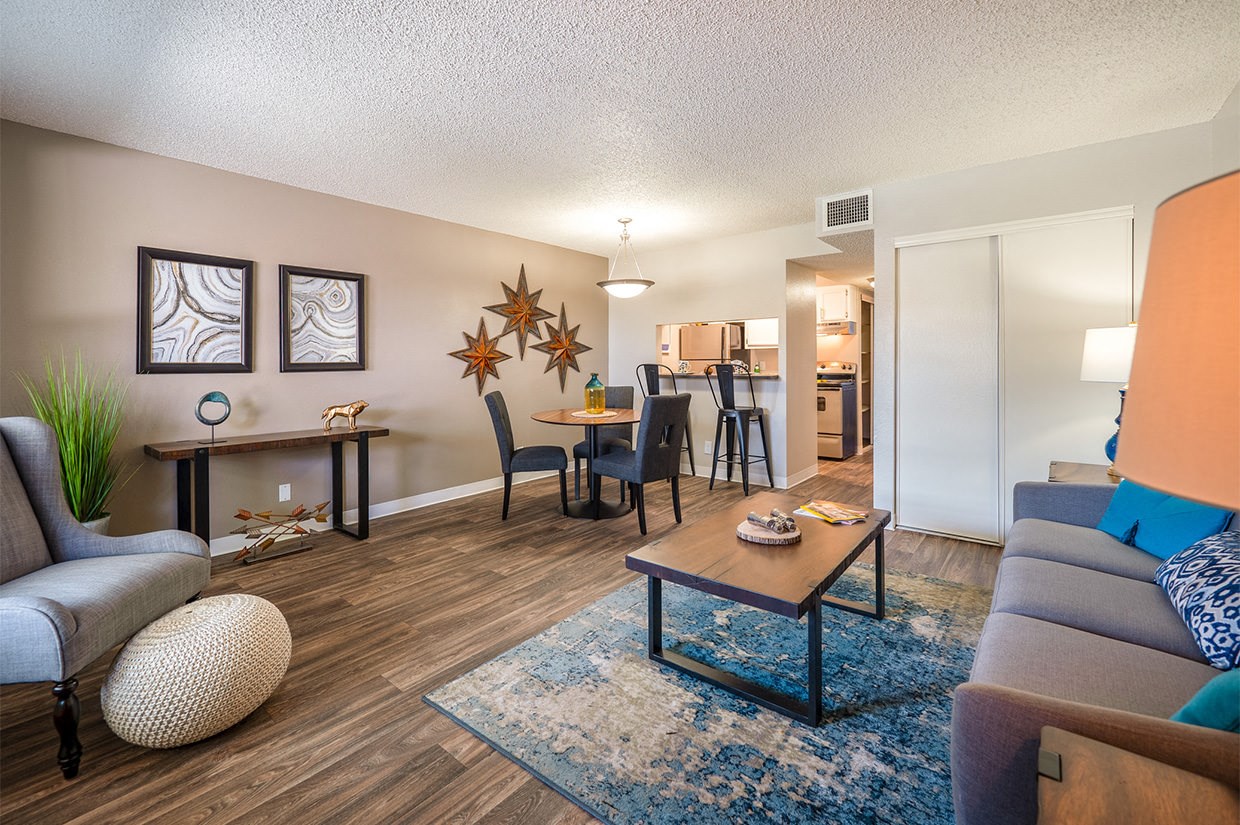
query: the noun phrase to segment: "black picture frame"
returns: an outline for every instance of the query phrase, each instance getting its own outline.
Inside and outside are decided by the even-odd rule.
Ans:
[[[175,373],[218,373],[253,372],[253,261],[195,253],[138,246],[137,374]]]
[[[280,265],[280,372],[365,370],[365,276],[361,274],[289,265]]]

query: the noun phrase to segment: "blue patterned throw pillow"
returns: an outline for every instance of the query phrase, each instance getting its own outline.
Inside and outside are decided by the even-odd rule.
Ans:
[[[1204,656],[1215,667],[1228,670],[1240,664],[1240,531],[1230,531],[1206,537],[1164,561],[1157,569],[1155,577],[1187,624]]]

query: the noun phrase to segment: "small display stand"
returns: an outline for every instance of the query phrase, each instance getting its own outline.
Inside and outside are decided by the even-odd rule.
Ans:
[[[736,530],[737,536],[742,539],[754,543],[772,545],[787,545],[799,542],[802,534],[799,527],[791,532],[777,533],[747,520],[738,524]]]

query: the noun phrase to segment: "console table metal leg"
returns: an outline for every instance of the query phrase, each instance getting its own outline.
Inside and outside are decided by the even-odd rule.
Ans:
[[[369,537],[369,484],[368,433],[358,433],[356,463],[358,512],[358,522],[356,528],[351,528],[346,525],[344,519],[344,441],[335,441],[331,443],[332,468],[332,528],[350,535],[361,541]]]
[[[207,448],[195,448],[193,480],[194,496],[194,532],[205,542],[210,543],[209,468],[209,452]]]
[[[332,527],[337,530],[345,531],[344,516],[343,454],[343,442],[335,441],[330,444],[332,467],[331,471],[332,479]]]
[[[192,459],[177,459],[176,464],[177,530],[192,532],[192,488],[191,475]]]
[[[369,531],[369,479],[368,456],[368,433],[359,433],[357,445],[356,467],[357,477],[358,523],[356,534],[356,539],[363,540],[368,539]]]

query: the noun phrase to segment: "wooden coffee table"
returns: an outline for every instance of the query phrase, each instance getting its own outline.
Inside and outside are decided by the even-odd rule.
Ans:
[[[885,611],[883,529],[891,520],[890,512],[871,509],[868,519],[852,525],[833,525],[807,517],[795,517],[803,535],[799,544],[773,547],[744,541],[736,536],[736,527],[751,510],[764,514],[777,507],[790,515],[805,500],[774,493],[762,493],[747,498],[719,514],[709,516],[627,555],[626,568],[648,575],[648,656],[652,659],[810,725],[819,725],[822,715],[822,604],[882,620]],[[808,648],[807,701],[777,692],[662,647],[662,584],[665,580],[798,620],[808,614]],[[875,548],[875,603],[871,605],[827,596],[826,591],[872,542]]]

